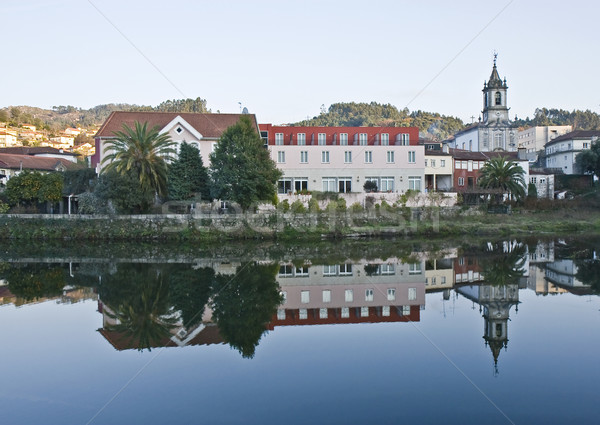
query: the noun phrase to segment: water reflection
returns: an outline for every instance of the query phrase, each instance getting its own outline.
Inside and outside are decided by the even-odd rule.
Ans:
[[[80,299],[98,298],[98,310],[104,318],[100,334],[117,350],[149,350],[159,347],[203,345],[227,343],[245,358],[252,358],[264,333],[286,326],[345,325],[360,323],[419,322],[426,305],[426,294],[441,293],[444,300],[450,299],[452,292],[478,305],[484,325],[483,340],[490,350],[496,369],[501,351],[508,348],[510,314],[518,309],[520,290],[530,289],[539,295],[570,293],[580,295],[598,293],[600,286],[600,260],[596,259],[596,242],[575,243],[562,240],[550,240],[533,243],[508,240],[455,247],[449,246],[430,252],[413,251],[383,258],[346,259],[338,252],[325,259],[313,258],[276,261],[257,258],[251,261],[216,257],[188,260],[178,259],[171,263],[120,263],[112,259],[93,261],[48,262],[46,257],[37,263],[5,262],[0,264],[0,302],[20,305],[52,299],[62,302],[75,302]]]

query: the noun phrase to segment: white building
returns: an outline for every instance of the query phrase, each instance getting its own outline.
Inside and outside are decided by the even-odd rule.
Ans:
[[[600,136],[600,131],[594,130],[589,131],[577,130],[558,137],[547,143],[545,148],[546,158],[546,168],[557,169],[562,170],[564,174],[581,174],[580,170],[576,170],[576,158],[579,153],[586,149],[590,148],[592,143],[596,141]]]
[[[552,140],[560,136],[572,131],[572,126],[566,125],[568,126],[536,126],[525,129],[518,132],[518,148],[525,148],[529,152],[537,152],[544,149],[545,145]]]

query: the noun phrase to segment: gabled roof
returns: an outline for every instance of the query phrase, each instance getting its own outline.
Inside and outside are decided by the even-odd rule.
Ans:
[[[518,157],[518,152],[497,151],[489,152],[477,152],[465,150],[449,148],[449,153],[454,159],[465,160],[473,160],[484,161],[501,156],[517,161],[528,161],[526,160],[520,160]]]
[[[254,114],[228,114],[194,113],[158,112],[136,112],[114,111],[108,118],[96,134],[95,137],[109,138],[114,137],[114,132],[123,130],[123,124],[133,127],[136,121],[142,123],[147,122],[150,127],[158,127],[160,131],[179,116],[183,119],[199,133],[206,138],[219,138],[226,129],[231,126],[236,124],[242,116],[248,116],[258,132],[258,125]]]
[[[55,171],[62,166],[67,170],[75,170],[83,168],[83,166],[66,159],[58,158],[41,157],[26,155],[0,154],[0,168],[16,170],[17,169],[43,171]]]
[[[593,137],[600,137],[600,131],[596,130],[576,130],[557,137],[549,141],[546,145],[549,145],[554,143],[563,141],[567,140],[580,139],[590,139]]]

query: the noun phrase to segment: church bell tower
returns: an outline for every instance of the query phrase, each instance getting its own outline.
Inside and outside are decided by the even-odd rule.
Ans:
[[[483,125],[509,125],[509,109],[507,106],[507,91],[508,87],[505,78],[501,81],[497,68],[497,55],[495,52],[493,67],[489,81],[484,82],[483,95],[483,100],[484,106],[483,111]]]

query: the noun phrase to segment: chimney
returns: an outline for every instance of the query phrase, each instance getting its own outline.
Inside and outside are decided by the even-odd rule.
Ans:
[[[526,160],[527,158],[527,149],[523,147],[519,147],[518,150],[518,154],[517,156],[519,160]]]

